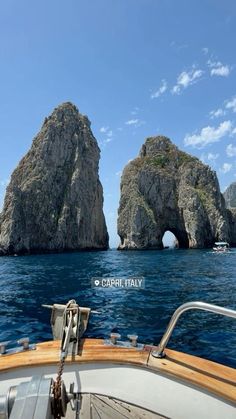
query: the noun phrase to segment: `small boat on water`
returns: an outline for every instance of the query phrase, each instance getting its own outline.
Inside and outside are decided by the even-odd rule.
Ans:
[[[230,248],[229,243],[225,242],[215,242],[213,249],[214,252],[229,252],[230,250]]]
[[[192,302],[184,304],[175,311],[158,346],[139,344],[137,335],[128,335],[128,340],[123,341],[118,334],[112,333],[108,339],[98,339],[82,338],[88,324],[89,315],[93,312],[90,308],[80,306],[73,299],[65,305],[57,304],[49,306],[52,310],[51,319],[54,340],[33,345],[29,344],[29,338],[19,340],[20,348],[8,348],[9,341],[0,343],[0,419],[46,419],[66,417],[68,419],[82,418],[87,419],[123,419],[127,418],[140,419],[162,418],[185,419],[236,419],[236,370],[232,368],[194,356],[165,348],[177,321],[181,314],[188,310],[197,309],[208,311],[236,319],[236,311],[201,302]]]

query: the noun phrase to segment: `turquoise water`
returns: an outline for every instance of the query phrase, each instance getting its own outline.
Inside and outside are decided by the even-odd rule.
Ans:
[[[127,334],[135,332],[139,335],[139,342],[158,343],[173,312],[178,306],[188,301],[199,300],[231,308],[236,310],[236,250],[226,254],[215,254],[210,251],[190,250],[174,250],[137,252],[133,251],[123,252],[114,250],[105,252],[88,252],[18,257],[0,257],[0,341],[16,339],[28,335],[34,343],[51,339],[50,320],[50,312],[41,306],[42,304],[63,303],[74,297],[81,306],[88,306],[101,312],[91,316],[87,336],[94,337],[108,337],[111,331],[118,331],[124,340]],[[192,311],[184,314],[178,324],[168,346],[177,349],[236,367],[236,321],[209,313]],[[126,278],[137,277],[145,279],[145,289],[137,289],[91,288],[91,277],[109,277]]]

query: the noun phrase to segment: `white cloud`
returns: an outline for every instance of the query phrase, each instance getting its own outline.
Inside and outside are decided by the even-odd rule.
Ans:
[[[187,134],[184,139],[184,142],[186,146],[191,146],[199,148],[205,147],[207,145],[218,141],[223,137],[228,134],[232,133],[232,124],[230,120],[222,122],[218,127],[216,127],[208,126],[201,129],[200,133],[198,134],[193,134],[191,135]]]
[[[202,48],[202,51],[204,55],[207,55],[209,51],[210,50],[206,47]]]
[[[9,178],[1,180],[0,181],[0,185],[1,187],[5,187],[9,184],[10,180]]]
[[[179,52],[180,51],[183,49],[184,49],[188,48],[188,44],[177,44],[177,42],[176,41],[172,41],[170,44],[170,47],[174,48],[175,50]]]
[[[234,144],[229,144],[226,149],[226,153],[228,157],[232,157],[236,156],[236,147],[234,146],[232,145]]]
[[[140,108],[136,106],[133,111],[131,111],[132,116],[133,115],[136,115],[138,113],[139,109]]]
[[[145,124],[146,122],[142,120],[138,119],[132,119],[127,121],[126,120],[125,124],[131,126],[135,126],[133,127],[137,128]]]
[[[228,163],[224,163],[222,166],[222,168],[220,168],[220,171],[223,173],[225,173],[229,172],[232,168],[232,164]]]
[[[210,161],[214,163],[218,158],[219,157],[219,153],[209,153],[205,154],[203,153],[200,158],[205,164],[206,161]]]
[[[222,65],[223,64],[219,61],[215,62],[217,61],[212,61],[210,58],[207,62],[207,64],[209,68],[213,68],[218,67]]]
[[[116,172],[115,175],[119,177],[121,177],[122,173],[121,169],[120,171]]]
[[[221,76],[226,77],[230,74],[230,69],[228,65],[223,65],[217,68],[213,68],[211,71],[211,75]]]
[[[113,132],[110,128],[109,130],[109,126],[104,126],[100,128],[100,132],[104,134],[108,138],[106,138],[102,141],[100,142],[101,146],[105,146],[107,144],[112,141],[113,133]]]
[[[158,90],[151,94],[151,99],[157,98],[161,96],[167,89],[167,83],[165,79],[163,79],[161,83],[161,85]]]
[[[230,100],[226,101],[225,104],[226,109],[230,109],[231,110],[235,113],[236,113],[236,96],[235,96]]]
[[[217,118],[221,116],[224,116],[225,114],[225,110],[221,108],[216,109],[218,110],[212,110],[210,113],[210,118],[212,119]]]
[[[210,72],[211,76],[215,76],[214,75],[218,76],[227,77],[230,73],[231,69],[229,65],[225,64],[222,64],[220,61],[214,62],[210,60],[209,59],[207,63],[208,67],[212,70]]]
[[[125,124],[128,125],[134,125],[138,123],[139,121],[139,119],[133,119],[126,121]]]
[[[209,159],[207,160],[212,160],[212,161],[216,160],[219,156],[219,154],[217,153],[213,154],[215,153],[208,153],[207,158]]]
[[[102,133],[106,133],[108,131],[109,127],[108,126],[106,127],[104,126],[100,128],[100,132]]]
[[[181,90],[184,89],[185,89],[191,85],[196,83],[200,79],[203,74],[203,71],[199,69],[197,70],[193,68],[192,70],[188,72],[184,71],[178,76],[176,85],[172,88],[172,94],[180,94]]]
[[[106,147],[109,143],[113,141],[113,138],[112,137],[108,137],[106,138],[101,141],[99,141],[99,145],[102,149],[106,148]]]
[[[219,117],[224,116],[227,112],[231,110],[232,112],[236,113],[236,96],[234,96],[230,99],[225,100],[222,107],[215,110],[210,111],[209,113],[210,119],[218,118]]]
[[[108,130],[110,131],[106,132],[107,137],[111,137],[110,138],[113,136],[113,131],[112,130]]]

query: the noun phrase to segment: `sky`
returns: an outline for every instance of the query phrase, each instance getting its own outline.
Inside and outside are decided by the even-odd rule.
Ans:
[[[88,115],[93,133],[101,149],[100,176],[104,192],[104,210],[110,238],[110,247],[116,247],[119,241],[116,224],[120,193],[120,177],[123,169],[129,161],[137,156],[147,136],[166,135],[181,149],[199,158],[217,172],[222,193],[236,178],[236,55],[235,51],[236,27],[236,0],[206,0],[202,2],[195,0],[94,0],[87,1],[75,0],[41,0],[37,3],[30,0],[10,0],[0,3],[0,142],[1,146],[0,161],[0,206],[2,206],[6,187],[13,170],[31,145],[32,140],[40,129],[44,119],[60,103],[71,100],[83,114]]]

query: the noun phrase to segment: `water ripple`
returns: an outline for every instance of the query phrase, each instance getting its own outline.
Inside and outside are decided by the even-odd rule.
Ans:
[[[32,341],[49,340],[51,336],[49,323],[51,314],[41,304],[63,303],[72,298],[76,299],[82,306],[89,306],[101,312],[91,317],[87,335],[91,337],[107,337],[111,330],[119,331],[124,339],[128,333],[134,332],[139,334],[140,341],[151,343],[158,343],[173,312],[179,305],[192,300],[200,300],[230,308],[236,309],[236,252],[220,255],[208,251],[184,250],[168,251],[122,252],[114,251],[104,252],[88,252],[54,255],[40,255],[36,256],[0,258],[0,340],[18,339],[24,335],[30,335]],[[193,311],[185,313],[180,320],[169,343],[170,347],[220,362],[236,368],[236,321],[211,314]],[[91,277],[135,277],[145,277],[145,289],[105,289],[91,288]]]

